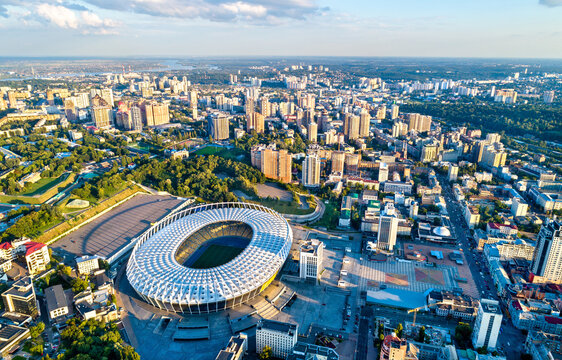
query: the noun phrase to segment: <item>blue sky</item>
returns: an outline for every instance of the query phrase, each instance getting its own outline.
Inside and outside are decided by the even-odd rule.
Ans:
[[[234,55],[325,56],[406,56],[562,58],[562,0],[266,0],[0,0],[0,29],[1,39],[0,56],[229,56]]]

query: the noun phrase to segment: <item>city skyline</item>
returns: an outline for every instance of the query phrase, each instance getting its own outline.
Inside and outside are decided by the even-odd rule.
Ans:
[[[562,41],[562,29],[557,25],[562,11],[562,0],[476,1],[452,4],[446,1],[436,0],[421,2],[403,0],[391,3],[387,1],[355,1],[343,4],[334,0],[248,1],[173,0],[163,7],[157,0],[144,1],[132,0],[116,3],[100,0],[23,2],[11,0],[0,0],[0,29],[4,35],[3,56],[272,56],[385,56],[519,58],[562,58],[562,48],[553,45]]]

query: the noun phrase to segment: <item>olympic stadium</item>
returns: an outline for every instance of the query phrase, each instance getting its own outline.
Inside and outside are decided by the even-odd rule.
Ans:
[[[290,251],[293,234],[285,218],[276,212],[260,205],[244,203],[218,203],[195,206],[169,215],[157,223],[139,237],[130,257],[126,271],[128,280],[137,293],[147,302],[158,308],[172,312],[191,314],[211,313],[238,306],[260,294],[273,280],[283,265]]]

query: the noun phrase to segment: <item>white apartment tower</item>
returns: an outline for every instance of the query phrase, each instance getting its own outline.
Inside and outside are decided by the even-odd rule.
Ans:
[[[472,336],[472,340],[474,348],[482,347],[486,347],[489,349],[495,349],[502,321],[503,315],[498,301],[483,298],[480,302]]]
[[[305,187],[316,187],[320,185],[320,158],[316,155],[307,155],[302,165],[302,182]]]
[[[394,246],[396,242],[398,226],[398,219],[395,212],[394,203],[387,203],[383,212],[380,216],[379,221],[378,237],[377,242],[377,248],[388,251],[393,251]]]
[[[534,275],[540,277],[544,282],[562,283],[562,221],[552,220],[542,226],[538,236],[531,271]]]
[[[450,165],[448,171],[448,180],[451,182],[453,182],[457,180],[458,176],[458,166],[454,165]]]
[[[322,263],[324,244],[320,241],[316,239],[311,239],[300,245],[299,252],[299,275],[301,279],[314,279],[314,282],[318,280],[320,272],[322,271]]]

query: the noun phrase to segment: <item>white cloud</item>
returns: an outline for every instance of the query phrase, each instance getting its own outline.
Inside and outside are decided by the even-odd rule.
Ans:
[[[120,0],[83,0],[99,8],[121,11],[130,11],[136,13],[162,17],[185,18],[191,19],[198,18],[214,21],[228,21],[251,20],[261,24],[281,19],[304,19],[309,16],[319,13],[324,10],[318,7],[315,0],[243,0],[237,1],[227,0]]]
[[[562,0],[539,0],[539,4],[544,5],[550,7],[562,6]]]
[[[98,34],[102,35],[115,33],[116,22],[110,19],[102,19],[96,14],[88,10],[80,10],[85,8],[78,7],[77,10],[61,5],[55,5],[43,3],[36,6],[35,11],[35,15],[44,20],[61,28],[79,30],[85,34]]]
[[[41,4],[37,6],[36,11],[37,15],[46,20],[62,28],[78,29],[78,18],[75,12],[63,6],[54,5],[46,4]]]

